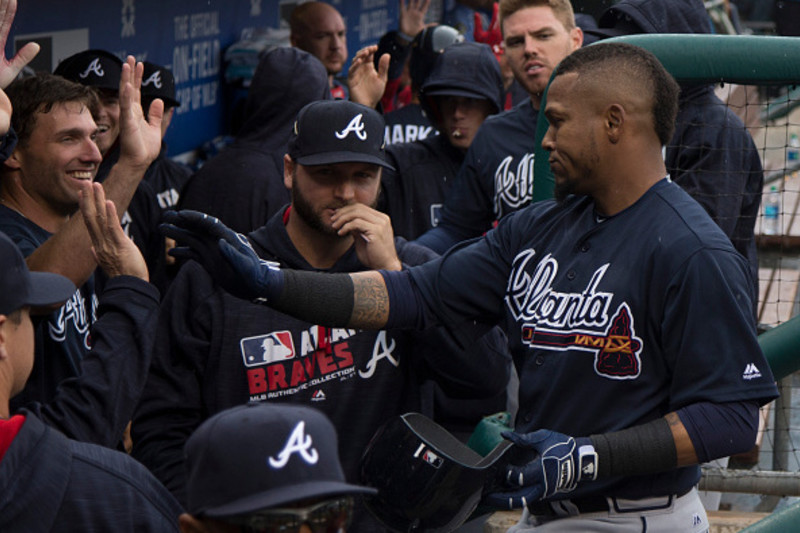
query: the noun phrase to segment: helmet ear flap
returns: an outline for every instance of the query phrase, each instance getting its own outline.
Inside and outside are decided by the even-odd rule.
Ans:
[[[472,450],[436,423],[419,413],[408,413],[390,420],[375,433],[362,458],[360,470],[362,483],[379,490],[377,495],[365,500],[365,505],[383,525],[395,531],[411,531],[444,532],[451,531],[468,519],[480,502],[484,484],[495,477],[495,465],[511,444],[504,440],[485,457]]]

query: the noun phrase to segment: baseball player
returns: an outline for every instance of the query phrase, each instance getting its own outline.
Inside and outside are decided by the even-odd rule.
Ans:
[[[450,329],[433,327],[423,332],[400,330],[369,331],[347,328],[327,328],[239,298],[215,273],[209,274],[196,262],[185,263],[162,304],[151,374],[133,423],[134,456],[145,464],[182,500],[185,493],[183,443],[205,418],[223,409],[253,401],[309,403],[330,416],[342,440],[341,457],[348,480],[357,480],[359,459],[376,429],[391,416],[411,410],[428,412],[431,400],[427,382],[434,379],[449,396],[494,399],[505,390],[511,362],[496,352],[506,349],[500,330],[481,336],[489,328],[469,323]],[[376,110],[344,100],[324,100],[305,105],[297,117],[285,159],[284,181],[293,201],[247,237],[264,261],[277,266],[311,271],[348,272],[377,268],[397,270],[435,258],[431,251],[393,236],[389,217],[373,209],[380,186],[381,167],[386,165],[383,149],[383,119]],[[369,531],[364,512],[356,514],[353,530]],[[493,401],[485,416],[498,410]]]
[[[668,178],[660,147],[672,136],[680,89],[652,54],[632,45],[608,43],[584,48],[565,58],[556,69],[545,111],[550,126],[543,140],[555,176],[556,199],[537,203],[506,217],[484,237],[459,246],[438,260],[398,273],[376,271],[334,276],[266,268],[230,231],[196,213],[180,213],[171,218],[197,239],[219,244],[219,254],[211,254],[208,261],[224,256],[236,289],[283,311],[323,323],[365,328],[414,327],[457,322],[467,317],[504,324],[520,378],[519,407],[514,432],[506,434],[521,454],[505,468],[502,484],[490,498],[499,507],[525,506],[523,517],[513,531],[708,531],[708,521],[695,487],[701,474],[697,463],[751,449],[758,429],[758,407],[778,396],[773,378],[758,344],[751,302],[755,296],[747,262],[698,203]],[[324,285],[326,306],[316,297]]]
[[[418,239],[419,243],[441,253],[460,241],[477,236],[489,229],[495,220],[528,204],[533,196],[533,177],[536,128],[541,98],[554,67],[567,55],[580,47],[583,41],[583,32],[576,24],[570,0],[533,0],[507,1],[499,2],[499,13],[505,44],[504,57],[518,83],[528,92],[530,97],[510,110],[487,119],[474,139],[443,207],[439,225]]]

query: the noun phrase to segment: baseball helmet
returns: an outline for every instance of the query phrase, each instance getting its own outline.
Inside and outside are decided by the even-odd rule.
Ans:
[[[484,485],[495,478],[499,460],[511,446],[510,441],[502,441],[485,457],[472,450],[436,423],[420,413],[408,413],[390,420],[375,433],[363,455],[360,467],[361,483],[377,489],[379,494],[365,501],[366,508],[387,528],[400,532],[451,532],[468,519],[480,502]]]
[[[409,60],[409,73],[414,87],[421,88],[430,72],[437,58],[446,47],[454,43],[464,41],[464,36],[451,26],[443,25],[438,25],[425,28],[416,35],[411,45],[411,54]]]

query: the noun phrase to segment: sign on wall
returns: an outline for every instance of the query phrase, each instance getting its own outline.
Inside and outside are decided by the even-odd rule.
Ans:
[[[175,76],[178,99],[181,103],[166,138],[170,155],[191,151],[206,141],[227,132],[229,106],[224,101],[230,94],[224,86],[224,50],[244,35],[265,28],[288,28],[287,17],[299,0],[75,0],[55,3],[49,0],[23,0],[18,3],[17,14],[5,53],[9,57],[26,42],[34,40],[42,44],[42,50],[32,66],[35,70],[53,70],[60,60],[76,52],[90,48],[105,49],[119,56],[133,55],[139,60],[146,60],[169,67]],[[342,13],[348,27],[348,49],[351,57],[360,47],[376,43],[382,34],[397,25],[397,0],[369,0],[351,1],[339,0],[330,2]]]

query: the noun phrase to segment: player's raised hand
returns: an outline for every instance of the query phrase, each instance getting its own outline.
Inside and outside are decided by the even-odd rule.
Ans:
[[[17,76],[22,69],[38,54],[40,47],[38,43],[31,41],[24,45],[10,61],[5,56],[5,50],[7,39],[11,29],[17,8],[17,0],[0,0],[0,43],[2,51],[0,58],[0,89],[5,89]]]
[[[120,161],[132,166],[147,168],[160,152],[162,138],[161,127],[164,105],[162,100],[156,99],[152,102],[147,119],[145,119],[141,103],[141,88],[143,69],[143,64],[136,62],[132,56],[128,56],[127,60],[123,63],[119,91],[120,113]]]
[[[168,211],[164,216],[165,223],[160,225],[162,233],[176,241],[179,246],[171,250],[170,254],[177,258],[193,259],[199,262],[209,273],[216,283],[220,284],[225,290],[237,297],[249,300],[271,300],[278,296],[283,285],[283,276],[277,266],[259,258],[245,236],[230,229],[217,218],[195,211],[183,210],[178,212]]]
[[[400,32],[411,37],[415,36],[425,28],[425,18],[430,4],[430,0],[400,0],[399,9],[399,28]]]
[[[114,203],[110,200],[106,200],[104,190],[100,183],[86,183],[82,185],[79,200],[80,210],[92,242],[92,252],[98,264],[110,278],[121,275],[131,275],[149,282],[147,265],[139,249],[129,237],[124,234]]]
[[[352,235],[354,239],[354,244],[360,261],[369,268],[375,270],[402,270],[402,265],[397,255],[391,223],[389,216],[363,204],[356,203],[337,209],[331,218],[331,225],[341,235]]]
[[[374,63],[374,56],[377,51],[377,45],[371,45],[359,50],[351,62],[348,72],[348,85],[350,93],[351,101],[373,108],[377,105],[384,93],[388,77],[388,71],[391,58],[389,54],[383,54],[379,60],[377,70]]]
[[[546,500],[560,493],[567,493],[573,491],[579,482],[597,478],[597,456],[588,438],[574,439],[573,437],[545,429],[541,429],[530,433],[504,432],[503,437],[511,441],[522,455],[528,457],[527,461],[517,464],[513,460],[505,469],[505,490],[487,495],[484,501],[490,505],[503,509],[519,508],[540,500]]]

